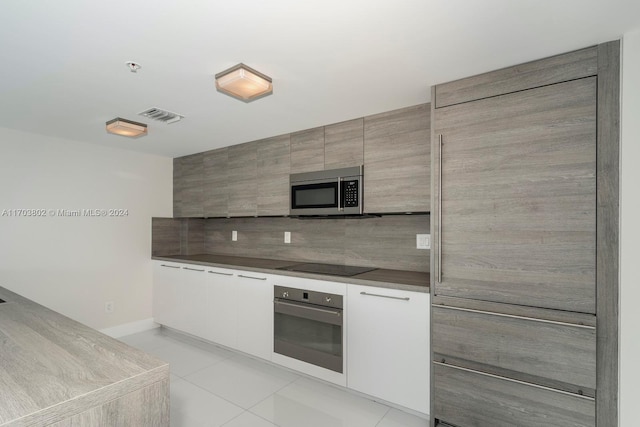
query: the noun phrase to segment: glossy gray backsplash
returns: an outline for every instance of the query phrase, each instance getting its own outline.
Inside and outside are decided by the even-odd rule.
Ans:
[[[152,254],[156,256],[181,254],[186,255],[201,253],[275,259],[367,266],[381,268],[429,272],[429,250],[416,250],[416,234],[429,234],[429,215],[393,215],[378,218],[358,219],[316,219],[268,218],[188,219],[154,218]],[[291,244],[284,244],[284,231],[291,232]],[[232,241],[231,237],[234,230],[238,233],[238,241]]]

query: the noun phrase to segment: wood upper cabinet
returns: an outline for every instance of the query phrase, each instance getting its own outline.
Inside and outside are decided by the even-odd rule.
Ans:
[[[257,197],[257,215],[262,216],[280,216],[289,214],[289,185],[290,163],[290,135],[285,135],[266,139],[257,142],[257,186],[258,190]]]
[[[401,109],[364,118],[364,211],[368,213],[387,213],[426,212],[430,211],[430,103]]]
[[[228,215],[232,217],[253,216],[257,216],[257,141],[228,147],[228,171],[227,175],[228,201]]]
[[[326,126],[324,132],[324,169],[327,170],[362,165],[364,161],[364,139],[363,118],[352,120]]]
[[[429,103],[417,106],[256,141],[174,159],[174,217],[217,217],[280,216],[289,214],[289,174],[365,165],[364,211],[370,213],[428,212],[430,204],[429,197],[430,193],[429,136],[430,110]]]
[[[596,248],[596,101],[597,78],[591,77],[447,107],[435,110],[435,134],[442,135],[442,158],[434,160],[435,202],[439,200],[437,190],[441,191],[441,223],[436,215],[434,241],[438,241],[437,231],[441,232],[440,254],[435,253],[436,277],[440,266],[441,281],[436,280],[435,293],[440,295],[595,314]],[[440,150],[437,141],[433,145],[436,156]],[[442,171],[437,170],[442,161]]]
[[[324,169],[325,155],[325,127],[319,127],[290,134],[290,173],[297,173],[317,171]]]
[[[362,165],[364,161],[363,148],[364,140],[363,119],[359,118],[322,127],[315,128],[291,134],[290,161],[290,173],[308,172],[341,168]]]
[[[174,198],[173,202],[174,210],[174,217],[203,217],[203,153],[174,158],[174,180]]]
[[[275,137],[174,159],[174,217],[236,217],[261,215],[265,216],[288,215],[289,181],[289,160],[290,154],[289,135]]]
[[[227,175],[228,151],[226,147],[221,149],[213,150],[203,153],[203,208],[205,217],[228,217],[228,198]]]

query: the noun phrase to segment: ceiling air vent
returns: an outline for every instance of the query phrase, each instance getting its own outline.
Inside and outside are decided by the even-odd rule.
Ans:
[[[180,114],[154,107],[152,107],[137,114],[151,119],[169,124],[177,122],[184,118],[184,115],[180,115]]]

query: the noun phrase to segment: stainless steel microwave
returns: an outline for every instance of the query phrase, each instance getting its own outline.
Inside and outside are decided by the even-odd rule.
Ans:
[[[290,215],[297,216],[359,215],[363,213],[363,166],[353,167],[296,174],[290,174]]]

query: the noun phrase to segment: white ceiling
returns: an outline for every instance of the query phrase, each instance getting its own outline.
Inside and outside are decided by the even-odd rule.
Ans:
[[[624,32],[640,26],[640,0],[246,0],[242,1],[196,0],[112,0],[99,2],[83,0],[2,0],[0,18],[0,127],[8,128],[174,157],[328,124],[429,101],[431,85],[619,38]],[[241,62],[273,77],[274,95],[247,104],[216,92],[212,75]],[[134,140],[105,133],[104,122],[117,116],[149,123],[149,135]],[[159,107],[186,115],[183,121],[169,125],[148,120],[136,114],[150,107]],[[124,65],[130,59],[144,66],[135,75]]]

